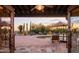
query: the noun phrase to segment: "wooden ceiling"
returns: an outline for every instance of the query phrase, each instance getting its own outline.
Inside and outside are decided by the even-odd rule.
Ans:
[[[70,6],[68,5],[44,5],[45,9],[44,7],[44,12],[40,12],[36,10],[31,11],[31,9],[35,7],[35,5],[12,5],[12,6],[15,10],[15,17],[41,17],[39,16],[43,17],[47,17],[48,15],[48,17],[55,16],[65,16],[67,13],[67,8]]]

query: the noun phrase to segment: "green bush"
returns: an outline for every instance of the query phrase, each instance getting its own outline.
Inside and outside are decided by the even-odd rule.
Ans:
[[[35,27],[33,26],[31,30],[31,33],[42,34],[47,34],[49,32],[49,28],[48,28],[45,26],[41,24],[39,26]]]

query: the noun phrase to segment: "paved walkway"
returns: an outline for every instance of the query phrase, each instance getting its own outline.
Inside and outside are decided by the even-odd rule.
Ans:
[[[33,35],[35,36],[16,36],[15,39],[16,51],[14,52],[19,53],[50,53],[54,52],[57,53],[55,52],[60,53],[66,53],[67,51],[66,44],[64,43],[53,43],[52,45],[51,40],[51,38],[37,38],[38,35]]]

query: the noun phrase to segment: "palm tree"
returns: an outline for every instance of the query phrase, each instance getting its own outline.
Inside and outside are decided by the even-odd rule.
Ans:
[[[20,25],[18,27],[20,33],[22,33],[23,27],[24,26]]]

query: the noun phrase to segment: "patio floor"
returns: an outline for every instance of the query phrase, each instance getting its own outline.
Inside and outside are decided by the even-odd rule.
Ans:
[[[36,38],[40,35],[35,35],[31,36],[30,35],[26,36],[15,36],[15,46],[16,48],[15,53],[67,53],[67,51],[66,44],[64,43],[53,43],[51,42],[51,38]]]

